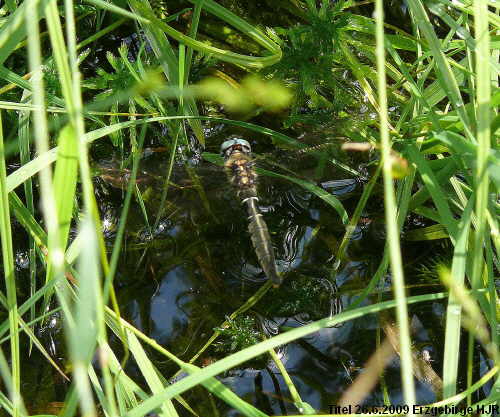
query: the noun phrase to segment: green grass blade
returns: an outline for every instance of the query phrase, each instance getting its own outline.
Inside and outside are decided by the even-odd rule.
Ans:
[[[111,372],[115,375],[115,380],[117,384],[116,391],[117,389],[117,398],[119,405],[121,414],[124,414],[128,408],[132,408],[138,405],[138,401],[136,395],[142,398],[147,398],[148,395],[127,375],[121,366],[115,354],[112,350],[109,345],[102,345],[101,348],[108,359]]]
[[[303,401],[288,372],[285,366],[278,355],[273,348],[268,351],[273,360],[287,386],[291,396],[297,409],[303,414],[314,414],[315,410],[308,403]]]
[[[234,320],[237,316],[247,311],[257,303],[269,290],[272,286],[272,281],[266,281],[248,300],[228,317],[227,320],[220,325],[219,328],[223,328],[230,325],[230,320]],[[221,333],[219,330],[215,329],[213,334],[203,346],[198,351],[190,360],[189,363],[194,363],[209,346],[219,337]]]
[[[32,92],[32,86],[29,81],[20,76],[12,71],[0,65],[0,78],[2,78],[8,82],[18,86],[19,87]],[[47,92],[48,101],[55,106],[64,107],[64,101],[49,92]],[[6,107],[8,102],[2,101],[3,105]],[[26,110],[31,110],[35,107],[31,106]],[[56,109],[59,111],[63,111],[62,107],[61,109]]]
[[[54,248],[60,246],[62,252],[66,247],[73,214],[73,206],[75,198],[77,180],[78,164],[78,153],[76,137],[73,127],[68,124],[61,131],[58,140],[59,145],[57,155],[53,186],[56,210],[55,214],[58,224],[57,234],[49,235],[48,248]],[[47,269],[46,278],[46,283],[52,278],[53,271],[50,264]],[[45,297],[45,301],[43,311],[46,309],[50,301],[50,297]],[[54,242],[52,239],[58,239]]]
[[[195,3],[195,7],[193,13],[189,35],[191,38],[195,39],[197,34],[201,13],[204,2],[204,0],[200,0]],[[186,56],[186,61],[185,74],[186,74],[185,81],[186,86],[189,81],[190,72],[192,64],[193,53],[193,49],[188,46]]]
[[[54,175],[54,190],[56,202],[57,216],[59,224],[59,235],[61,247],[65,248],[69,233],[73,211],[73,206],[76,189],[78,169],[78,147],[75,132],[71,125],[66,125],[62,130],[59,136],[58,143],[57,160]]]
[[[147,36],[152,45],[154,52],[160,61],[165,74],[171,86],[183,88],[184,82],[180,85],[182,76],[179,70],[181,66],[174,50],[163,31],[155,23],[149,24],[142,23],[144,27]],[[179,100],[179,113],[191,116],[197,116],[198,112],[196,104],[192,97],[183,97],[182,94]],[[148,2],[143,2],[136,0],[130,0],[130,4],[132,8],[137,14],[146,13],[150,19],[156,19],[152,10]],[[193,118],[189,122],[194,131],[199,142],[204,145],[205,140],[203,130],[199,119]],[[181,69],[184,70],[184,64]]]
[[[369,101],[376,111],[379,112],[380,110],[379,104],[376,97],[372,87],[368,81],[368,79],[365,73],[366,70],[361,64],[355,55],[350,51],[348,47],[341,42],[340,47],[344,56],[349,64],[350,68],[353,72]]]
[[[101,299],[96,295],[100,292],[99,283],[99,267],[98,244],[95,235],[95,231],[92,220],[87,218],[82,222],[81,233],[86,244],[83,248],[79,262],[79,275],[86,278],[79,281],[78,296],[75,308],[73,326],[69,322],[67,329],[69,336],[69,351],[73,366],[73,375],[78,393],[81,410],[83,415],[93,417],[97,415],[89,380],[88,369],[95,350],[98,331],[96,323],[97,319],[97,303]]]
[[[47,4],[48,0],[43,0],[39,1],[35,0],[36,1],[25,1],[12,13],[8,16],[7,20],[0,28],[0,65],[3,64],[19,43],[25,38],[26,34],[29,30],[24,25],[23,19],[24,21],[26,11],[31,8],[38,9],[42,8]],[[38,16],[34,23],[38,22],[39,18]]]
[[[457,80],[454,75],[447,59],[442,49],[441,42],[437,36],[421,1],[419,0],[408,0],[408,3],[415,16],[418,25],[428,42],[434,58],[435,58],[438,71],[438,81],[443,89],[446,93],[451,103],[458,113],[463,123],[465,131],[470,140],[475,140],[471,128],[471,123],[468,114],[466,113]]]
[[[101,30],[84,40],[79,43],[78,42],[77,49],[79,50],[92,43],[95,42],[102,37],[113,31],[127,21],[126,19],[119,19],[111,24],[105,28]]]
[[[428,165],[427,161],[423,158],[417,149],[411,144],[407,149],[412,161],[416,164],[418,170],[435,204],[441,218],[442,223],[445,225],[453,241],[455,240],[456,234],[456,222],[446,199],[447,194],[440,186],[435,175]]]
[[[477,89],[476,93],[477,111],[477,140],[478,148],[476,156],[477,164],[474,173],[474,181],[476,189],[476,197],[475,212],[477,219],[474,237],[473,260],[472,265],[471,288],[476,289],[487,286],[483,277],[483,267],[484,263],[483,250],[483,242],[487,229],[487,220],[489,185],[489,173],[487,167],[489,150],[491,146],[490,129],[490,122],[491,78],[489,62],[490,58],[490,42],[487,0],[475,0],[474,5],[474,15],[476,48],[475,52],[476,66],[476,80]],[[491,328],[492,333],[497,333],[495,340],[498,340],[498,328]],[[496,324],[498,304],[496,307],[494,324]],[[497,302],[496,296],[490,303]],[[485,309],[484,313],[488,316],[489,312]],[[469,376],[468,381],[469,387],[471,382]],[[472,332],[468,338],[472,339]],[[495,349],[498,353],[498,344]],[[492,275],[489,279],[493,279]]]
[[[486,212],[488,211],[489,177],[489,172],[487,168],[489,153],[491,145],[490,128],[491,114],[490,110],[491,90],[491,78],[489,62],[490,56],[490,41],[488,19],[488,4],[486,0],[475,0],[474,5],[474,14],[476,49],[475,53],[476,63],[476,76],[477,94],[476,101],[478,106],[477,115],[477,143],[476,166],[474,180],[477,191],[475,211],[477,218],[477,224],[474,237],[474,249],[471,283],[473,290],[482,287],[481,274],[484,263],[483,250],[483,242],[487,228]],[[492,329],[493,333],[499,329]]]
[[[391,161],[391,144],[388,127],[389,125],[387,109],[387,91],[385,71],[384,26],[383,27],[384,17],[383,4],[382,0],[377,0],[375,4],[376,22],[377,80],[380,111],[380,126],[382,165],[384,189],[385,216],[391,268],[393,280],[393,289],[396,300],[396,313],[399,330],[400,355],[401,359],[401,377],[405,402],[411,409],[416,402],[415,389],[413,379],[413,365],[406,296],[401,254],[398,222],[397,218],[398,214],[395,201]],[[413,415],[412,410],[409,415]]]
[[[202,369],[194,374],[186,377],[165,389],[161,393],[154,395],[126,414],[124,417],[141,417],[159,406],[165,399],[174,397],[197,385],[202,381],[219,374],[263,353],[271,349],[309,335],[325,327],[331,327],[350,320],[387,309],[396,307],[396,301],[392,300],[359,308],[341,313],[329,318],[326,318],[286,332],[250,347],[244,349]],[[433,293],[417,296],[407,298],[407,303],[411,304],[426,301],[442,299],[446,297],[447,293]]]
[[[209,378],[201,382],[203,386],[228,404],[241,412],[246,416],[259,417],[267,417],[267,415],[240,398],[223,384],[214,378]],[[120,320],[120,323],[126,328],[128,333],[132,333],[150,346],[181,367],[181,369],[191,374],[201,371],[198,367],[189,363],[184,362],[161,346],[155,341],[144,334],[124,320]],[[116,315],[108,309],[110,319],[108,323],[115,333],[118,334]],[[180,397],[175,396],[181,404],[185,402]]]
[[[447,90],[443,89],[440,81],[436,80],[426,87],[424,91],[424,97],[428,103],[432,106],[436,106],[440,102],[447,96]],[[464,72],[460,69],[455,67],[451,69],[451,71],[458,85],[464,82],[465,76]],[[465,58],[457,63],[460,65],[465,65],[467,62],[467,58]],[[433,68],[429,66],[428,69],[429,71]]]
[[[15,192],[11,191],[9,194],[9,202],[12,210],[17,219],[22,225],[34,240],[35,244],[42,249],[46,251],[47,245],[47,235],[43,229],[34,218],[30,212],[22,202]]]
[[[109,270],[105,280],[103,295],[105,302],[107,301],[110,288],[112,284],[117,267],[119,259],[123,237],[124,236],[129,209],[133,191],[136,186],[136,181],[137,171],[139,166],[140,156],[142,153],[143,142],[146,134],[146,125],[143,125],[136,150],[133,156],[133,164],[132,171],[127,188],[122,211],[119,222],[118,229],[115,240],[111,257]],[[139,193],[138,188],[135,192]]]
[[[11,374],[9,364],[0,346],[0,375],[3,380],[6,389],[12,398],[13,386],[12,376]],[[3,409],[11,415],[14,415],[14,407],[12,402],[7,396],[7,395],[0,391],[0,410]],[[19,415],[23,416],[27,415],[27,414],[21,401],[21,407],[18,407]]]
[[[297,184],[318,197],[329,205],[337,211],[344,225],[348,224],[349,220],[347,213],[344,208],[340,200],[332,194],[317,186],[311,182],[299,178],[295,178],[287,175],[277,173],[260,168],[259,167],[256,171],[260,174],[283,179]]]
[[[157,374],[154,366],[151,362],[135,335],[129,331],[127,331],[128,342],[130,350],[133,355],[136,362],[149,387],[154,394],[161,392],[164,386]],[[166,400],[164,404],[161,405],[162,415],[167,416],[178,416],[174,406],[170,400]]]
[[[178,41],[190,47],[195,50],[212,55],[218,59],[249,68],[260,69],[278,62],[281,58],[281,49],[278,45],[257,29],[229,11],[211,0],[204,0],[204,9],[216,15],[229,23],[249,36],[269,51],[272,55],[260,57],[256,57],[248,55],[243,55],[211,46],[187,36],[176,30],[159,19],[149,10],[135,0],[131,0],[133,4],[148,23],[146,23],[143,19],[141,23],[156,27]]]
[[[447,6],[451,6],[456,8],[461,11],[465,12],[468,14],[474,14],[475,10],[473,7],[474,2],[470,1],[458,0],[454,1],[444,0],[437,0],[441,3],[443,3]],[[492,11],[488,11],[486,15],[487,19],[490,23],[496,27],[500,27],[500,17]],[[498,8],[498,4],[494,1],[487,1],[486,3],[493,7]]]
[[[75,110],[72,95],[72,90],[70,70],[69,64],[67,60],[67,53],[57,7],[57,3],[53,0],[49,0],[48,6],[45,9],[45,15],[48,27],[53,50],[54,59],[58,70],[62,93],[68,110],[71,116],[75,114]]]
[[[11,401],[8,399],[4,393],[0,392],[0,408],[4,410],[11,415],[13,414],[13,410]],[[0,365],[0,370],[2,367],[2,365]],[[3,355],[3,353],[0,353],[0,355]],[[5,376],[4,379],[6,378]]]
[[[36,336],[29,326],[20,318],[20,323],[22,328],[39,351],[45,358],[54,368],[65,380],[70,381],[66,375],[63,371],[46,350],[43,345]]]
[[[443,398],[445,399],[456,394],[456,387],[460,353],[461,311],[461,305],[453,294],[450,294],[446,314],[446,321],[443,365]],[[467,256],[466,256],[469,237],[469,233],[472,216],[472,199],[470,199],[458,226],[459,233],[454,251],[451,274],[453,281],[453,285],[463,286],[464,282]]]
[[[346,227],[346,231],[343,237],[336,254],[336,260],[332,271],[337,271],[341,263],[344,258],[345,252],[353,234],[356,228],[358,222],[369,198],[378,179],[381,171],[381,167],[380,164],[376,171],[372,177],[363,189],[363,192],[360,198],[353,214],[350,220],[348,225]]]
[[[33,6],[37,3],[32,1],[27,7],[26,12],[26,28],[28,35],[28,49],[29,67],[32,73],[31,81],[33,90],[33,104],[37,107],[33,114],[33,123],[36,127],[34,134],[37,152],[42,155],[47,153],[49,148],[49,139],[46,115],[45,100],[41,53],[39,28],[38,23],[39,18],[36,7]],[[63,252],[59,245],[57,217],[53,215],[57,213],[53,188],[51,168],[44,166],[39,171],[40,191],[43,214],[49,237],[48,240],[54,245],[48,249],[48,266],[47,271],[50,273],[51,268],[54,268],[56,278],[63,275],[64,261],[64,257]],[[46,276],[50,279],[50,275]]]
[[[404,238],[407,241],[428,241],[433,240],[444,239],[449,238],[449,234],[446,232],[446,228],[440,224],[436,224],[434,225],[425,227],[412,230],[405,233]]]
[[[21,401],[21,373],[18,312],[16,282],[12,235],[8,197],[8,193],[6,185],[6,165],[4,151],[3,122],[0,112],[0,232],[2,251],[2,258],[3,270],[7,294],[8,312],[10,332],[11,361],[12,377],[11,391],[10,395],[13,407],[12,415],[16,417],[20,415]]]
[[[281,49],[278,45],[255,26],[250,24],[229,10],[213,0],[203,0],[203,8],[209,12],[233,26],[271,52],[277,54],[281,54]],[[195,4],[199,3],[199,0],[188,0],[192,3]]]
[[[30,114],[27,112],[21,112],[19,115],[19,141],[20,161],[22,165],[26,164],[30,159],[30,142],[31,138],[30,129]],[[30,295],[32,296],[36,290],[36,273],[37,267],[36,244],[32,236],[29,237],[29,244],[28,255],[30,271]],[[33,217],[35,211],[33,193],[33,187],[31,178],[24,183],[24,192],[27,208]],[[27,89],[23,93],[22,101],[31,100],[31,94]],[[35,306],[33,305],[30,311],[30,321],[35,320]],[[30,352],[32,342],[30,339]]]
[[[85,0],[86,3],[92,4],[98,7],[111,12],[137,21],[143,23],[150,23],[149,20],[137,14],[133,13],[114,4],[103,0]]]
[[[443,184],[447,182],[450,178],[457,171],[458,167],[454,159],[451,159],[440,171],[435,174],[436,180],[439,184]],[[409,205],[410,211],[420,206],[425,203],[430,196],[428,189],[424,186],[413,195],[410,200]]]

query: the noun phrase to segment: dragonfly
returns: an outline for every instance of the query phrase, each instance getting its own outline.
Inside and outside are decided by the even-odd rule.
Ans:
[[[258,207],[257,182],[257,175],[255,171],[253,159],[251,155],[251,147],[248,141],[238,137],[234,137],[222,143],[220,150],[221,154],[224,158],[224,165],[229,181],[235,190],[242,203],[246,205],[249,223],[248,228],[255,251],[259,262],[268,279],[272,281],[274,287],[279,287],[283,280],[277,271],[274,251],[271,239],[267,225]]]
[[[205,211],[219,224],[218,218],[212,212],[210,198],[224,189],[218,179],[223,180],[223,176],[214,175],[216,170],[221,170],[215,166],[222,163],[225,168],[228,180],[238,198],[233,200],[241,202],[247,213],[248,220],[247,227],[257,261],[263,273],[275,287],[279,287],[284,277],[288,275],[289,270],[297,267],[303,261],[302,257],[317,240],[305,241],[306,224],[302,222],[298,223],[294,221],[294,216],[284,218],[277,233],[279,249],[275,249],[268,227],[261,212],[283,208],[284,215],[290,210],[305,216],[303,220],[312,228],[318,227],[317,220],[311,220],[308,208],[311,195],[316,194],[324,200],[331,198],[329,191],[339,181],[330,181],[323,184],[314,183],[307,174],[303,175],[298,161],[305,151],[293,158],[290,151],[284,155],[264,154],[255,155],[249,142],[240,136],[225,136],[225,140],[220,147],[220,154],[207,154],[203,157],[214,165],[202,165],[197,171],[189,170],[189,179],[184,170],[173,171],[169,186],[169,194],[174,208],[183,212],[182,205],[191,201],[189,191],[190,187],[201,195]],[[130,175],[129,171],[102,164],[97,167],[96,172],[107,186],[123,189],[127,186]],[[267,186],[265,196],[273,201],[271,208],[262,203],[263,196],[257,192],[257,183],[261,176],[289,180],[299,187],[285,187]],[[158,169],[151,171],[151,162],[137,178],[138,185],[150,184],[150,188],[155,189],[163,178],[157,174]],[[155,204],[157,200],[152,199],[148,203]],[[205,192],[205,188],[216,193]],[[149,240],[140,244],[150,244]],[[156,235],[156,231],[152,230],[152,235]],[[166,235],[163,228],[161,234]]]

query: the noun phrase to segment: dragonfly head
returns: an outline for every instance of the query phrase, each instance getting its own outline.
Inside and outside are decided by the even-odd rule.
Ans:
[[[223,142],[220,149],[221,155],[226,158],[230,156],[234,151],[239,151],[245,154],[251,153],[251,147],[248,141],[240,138],[232,138]]]

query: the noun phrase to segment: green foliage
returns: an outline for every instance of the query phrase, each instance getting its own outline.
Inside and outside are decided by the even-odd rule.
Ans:
[[[61,416],[73,417],[79,403],[82,416],[139,417],[155,411],[167,416],[177,416],[179,404],[193,414],[206,415],[179,395],[196,386],[205,389],[244,416],[267,416],[214,377],[278,347],[332,326],[396,307],[405,403],[414,403],[409,304],[446,300],[444,339],[443,405],[472,400],[474,391],[484,405],[498,402],[498,304],[495,276],[499,268],[498,185],[498,35],[500,20],[488,0],[427,2],[407,0],[409,22],[393,27],[384,22],[382,0],[376,0],[376,16],[367,2],[333,1],[293,1],[295,14],[282,20],[292,25],[263,31],[214,0],[192,1],[192,8],[167,16],[165,2],[88,0],[91,7],[52,1],[8,1],[0,10],[0,65],[2,118],[0,128],[0,224],[5,292],[0,290],[0,337],[11,349],[0,349],[1,407],[14,416],[27,415],[21,393],[28,350],[34,347],[57,372],[72,381]],[[332,256],[321,279],[311,273],[291,273],[278,291],[264,283],[246,302],[234,297],[241,305],[211,336],[195,332],[194,341],[205,344],[188,364],[122,318],[114,281],[127,239],[127,229],[137,226],[127,218],[134,195],[149,230],[150,208],[133,180],[128,183],[116,240],[103,235],[101,221],[89,163],[88,148],[97,152],[108,136],[133,163],[131,178],[137,178],[139,160],[161,152],[169,153],[168,162],[158,219],[167,205],[180,235],[185,227],[195,234],[208,223],[198,210],[210,211],[209,191],[218,199],[219,188],[204,191],[204,182],[185,178],[178,156],[189,147],[196,152],[189,168],[194,172],[205,137],[206,124],[208,152],[217,149],[220,137],[212,133],[222,124],[257,133],[251,138],[264,150],[266,137],[291,160],[291,149],[319,156],[316,172],[325,173],[324,164],[359,178],[369,165],[379,165],[357,202],[349,195],[334,194],[313,181],[308,173],[298,173],[276,162],[272,170],[256,169],[272,181],[286,180],[300,186],[308,201],[325,201],[320,210],[336,210],[343,221],[334,227],[343,238],[337,248],[335,236],[328,243]],[[387,242],[376,270],[341,314],[331,315],[337,274],[348,260],[352,241],[362,228],[357,225],[381,205],[379,174],[383,172],[384,216]],[[410,212],[424,219],[403,244],[440,239],[447,245],[428,260],[412,266],[425,279],[440,279],[450,292],[409,296],[399,238]],[[208,278],[217,300],[227,298],[225,274],[219,274],[209,245],[196,237],[186,250],[177,247],[159,256],[166,265],[194,264]],[[35,327],[50,319],[49,300],[55,291],[54,305],[64,324],[70,365],[66,376],[48,351]],[[235,53],[198,30],[206,12],[248,37],[265,52],[257,57],[251,50]],[[252,308],[266,318],[298,316],[313,322],[263,340],[259,317],[247,312]],[[30,263],[43,273],[32,271],[29,296],[17,274],[14,251],[30,237]],[[233,107],[251,121],[199,116],[198,105],[208,98]],[[225,357],[201,369],[191,364],[212,344]],[[373,296],[382,279],[390,276],[394,291],[393,298],[379,303]],[[127,46],[113,47],[140,27],[138,53],[132,57]],[[363,142],[359,159],[343,152],[339,142]],[[151,255],[146,248],[129,281],[156,271],[143,268],[142,260]],[[199,82],[210,71],[224,81],[208,84],[201,98]],[[277,79],[297,88],[290,116],[284,115],[292,97]],[[295,404],[302,403],[291,376],[285,380]],[[478,354],[491,369],[476,380]],[[323,222],[306,225],[311,237],[322,235]],[[186,194],[200,196],[204,204],[189,200],[189,210],[179,203]],[[311,124],[311,129],[276,131],[297,122]],[[150,349],[169,361],[165,369],[158,369]],[[172,363],[189,376],[173,379]],[[220,164],[220,156],[207,152],[205,160]],[[229,313],[224,302],[220,302],[220,318]],[[220,228],[230,221],[212,216]],[[322,145],[337,146],[338,152],[326,152]],[[468,331],[468,344],[463,343],[462,326]],[[272,117],[260,114],[261,110],[277,111]],[[59,148],[52,148],[51,138],[59,138]],[[138,367],[130,373],[129,359]],[[180,356],[184,347],[172,346]],[[112,32],[115,41],[103,41]],[[461,379],[462,362],[467,376]],[[497,377],[489,394],[486,388]],[[253,286],[244,284],[241,294]],[[110,329],[116,336],[111,344]],[[285,362],[279,372],[286,374]]]
[[[422,263],[418,265],[417,270],[417,275],[423,280],[430,283],[437,282],[439,279],[439,270],[443,268],[451,268],[451,260],[449,252],[448,254],[439,254],[431,257],[427,259]]]
[[[204,98],[213,99],[224,105],[229,112],[246,113],[254,110],[276,112],[285,109],[289,106],[292,96],[290,90],[284,87],[280,82],[275,80],[271,81],[263,80],[255,75],[245,77],[242,81],[240,85],[234,86],[221,79],[210,77],[203,80],[197,86],[196,90],[199,96]]]
[[[262,311],[265,316],[290,317],[299,315],[303,320],[315,320],[329,315],[332,311],[332,304],[336,298],[334,286],[326,280],[298,273],[291,273],[284,278],[284,284],[277,290],[273,290],[262,301],[258,306]]]
[[[57,69],[56,64],[52,58],[48,58],[43,66],[43,71],[46,90],[49,95],[57,97],[62,97],[61,83]],[[91,53],[90,49],[87,49],[78,55],[78,61],[80,65],[87,57]]]
[[[292,114],[296,113],[304,106],[314,109],[326,109],[337,112],[354,103],[359,97],[359,93],[345,76],[345,67],[338,63],[342,60],[342,53],[339,47],[339,42],[342,42],[342,33],[346,28],[349,21],[349,13],[344,11],[345,0],[333,2],[325,2],[320,11],[309,9],[306,13],[307,23],[297,25],[288,29],[276,28],[276,33],[282,37],[283,57],[281,61],[271,69],[273,74],[297,85],[296,98]]]
[[[150,3],[153,10],[156,16],[161,19],[165,19],[168,14],[168,10],[167,1],[165,0],[151,0]]]
[[[134,65],[128,61],[127,65],[121,58],[114,56],[109,50],[106,54],[106,58],[109,64],[111,65],[113,72],[108,72],[102,67],[97,68],[97,77],[87,79],[83,85],[83,87],[93,90],[98,90],[99,92],[94,98],[97,100],[101,100],[110,96],[123,89],[129,89],[136,83],[132,73],[130,71],[128,65]],[[124,44],[119,48],[121,49],[120,54],[126,56],[128,55],[128,49]],[[137,69],[137,64],[135,64],[136,69]]]
[[[226,354],[238,351],[256,344],[262,340],[262,336],[257,326],[256,320],[253,316],[243,315],[244,316],[239,316],[234,319],[228,319],[226,326],[214,329],[220,333],[223,340],[220,341],[215,344],[217,351],[226,353]]]

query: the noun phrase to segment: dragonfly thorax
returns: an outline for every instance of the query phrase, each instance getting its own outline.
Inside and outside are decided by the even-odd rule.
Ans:
[[[226,159],[224,164],[231,183],[235,188],[240,198],[244,198],[256,196],[256,190],[257,176],[253,167],[254,163],[248,154],[235,149]]]

